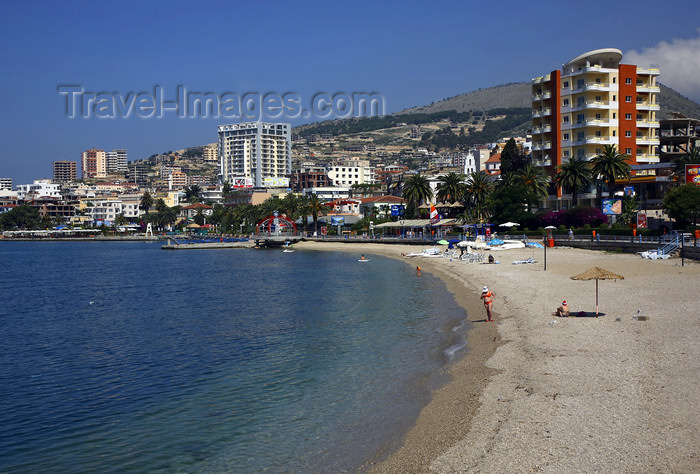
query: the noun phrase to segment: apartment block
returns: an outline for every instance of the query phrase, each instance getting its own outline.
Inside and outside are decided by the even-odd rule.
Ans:
[[[206,163],[218,163],[219,159],[218,152],[218,144],[214,143],[215,144],[209,144],[204,147],[203,152],[203,161]]]
[[[13,182],[12,178],[0,178],[0,190],[12,190]]]
[[[106,154],[103,150],[92,148],[82,153],[81,158],[81,170],[83,178],[102,178],[107,176],[107,163]]]
[[[546,168],[551,177],[555,173],[556,167],[575,157],[588,160],[600,155],[606,145],[615,145],[619,152],[629,155],[631,165],[655,163],[659,161],[657,152],[659,123],[656,116],[660,108],[657,99],[660,89],[655,81],[661,72],[657,69],[648,69],[621,63],[623,53],[617,49],[608,48],[587,52],[564,64],[562,68],[532,80],[532,156],[535,163]]]
[[[73,182],[77,180],[77,162],[73,161],[63,160],[58,161],[53,161],[53,181],[56,183],[60,183]]]
[[[291,168],[291,125],[287,123],[272,123],[256,122],[248,123],[222,125],[218,127],[218,141],[220,171],[219,178],[221,183],[228,181],[230,183],[247,179],[252,180],[254,187],[274,187],[278,185],[288,185]]]
[[[374,183],[375,181],[374,169],[370,165],[369,160],[347,160],[345,161],[331,164],[327,168],[327,175],[332,185],[339,186],[352,186],[353,184]]]
[[[110,152],[106,152],[106,166],[108,174],[123,174],[127,173],[128,169],[128,159],[126,150],[122,149],[116,149]]]

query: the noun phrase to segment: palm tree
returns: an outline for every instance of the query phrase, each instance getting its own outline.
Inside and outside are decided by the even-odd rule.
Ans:
[[[423,202],[427,202],[432,198],[433,194],[432,190],[426,177],[419,174],[415,174],[408,178],[405,183],[403,189],[403,196],[408,202],[408,210],[407,214],[411,215],[415,215],[417,208]]]
[[[185,188],[185,200],[190,203],[194,203],[199,202],[199,195],[203,189],[198,185],[192,185],[192,186]]]
[[[675,178],[677,185],[681,185],[685,183],[685,164],[696,164],[700,163],[700,148],[694,148],[684,155],[674,158],[671,162],[673,166],[673,171],[671,176]]]
[[[593,183],[593,178],[590,166],[583,158],[573,158],[558,166],[555,181],[557,185],[562,188],[565,187],[571,189],[572,199],[572,207],[577,206],[577,199],[578,191],[585,188]]]
[[[608,184],[608,191],[610,200],[614,197],[614,188],[616,180],[629,178],[631,169],[627,162],[629,158],[627,155],[619,153],[615,145],[605,145],[603,153],[595,157],[591,161],[593,175],[601,177]]]
[[[312,216],[313,220],[313,226],[315,232],[318,228],[318,219],[319,215],[328,211],[328,207],[323,203],[319,199],[318,195],[312,194],[309,198],[308,203],[308,207]]]
[[[436,197],[439,202],[448,202],[452,204],[458,201],[462,201],[465,195],[465,190],[464,175],[453,172],[451,172],[438,178],[441,184],[437,192]]]
[[[151,194],[147,191],[142,195],[142,196],[140,200],[140,207],[144,210],[147,215],[149,211],[149,209],[153,206],[154,202],[154,199]]]
[[[530,193],[535,197],[541,199],[545,199],[548,195],[548,181],[540,167],[529,162],[518,174],[520,179],[527,190]]]
[[[468,175],[466,183],[466,197],[468,202],[474,207],[477,219],[483,219],[485,216],[485,212],[486,204],[493,188],[489,175],[482,171],[475,171]]]

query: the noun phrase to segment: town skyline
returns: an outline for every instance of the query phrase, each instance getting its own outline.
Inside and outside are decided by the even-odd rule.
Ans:
[[[143,118],[134,113],[127,118],[67,117],[65,96],[58,90],[62,85],[111,94],[127,102],[136,93],[161,87],[171,101],[179,85],[205,94],[296,93],[305,105],[318,93],[380,93],[386,101],[384,113],[392,113],[470,91],[530,79],[557,68],[582,52],[610,46],[624,51],[623,62],[661,68],[659,81],[698,103],[700,99],[700,60],[694,53],[700,44],[700,33],[693,15],[677,15],[644,1],[631,14],[624,2],[614,2],[604,16],[597,11],[574,11],[569,7],[546,2],[535,8],[515,2],[474,6],[450,2],[437,5],[407,2],[399,13],[393,5],[357,4],[349,12],[347,6],[316,3],[300,6],[274,2],[259,5],[206,4],[196,9],[185,3],[122,4],[123,9],[83,3],[60,7],[46,2],[38,15],[24,4],[3,5],[2,38],[13,46],[0,53],[8,67],[0,78],[5,109],[0,127],[5,147],[1,175],[19,184],[51,176],[51,163],[60,160],[78,161],[82,152],[89,148],[126,149],[132,161],[158,153],[215,142],[217,125],[240,122],[224,118],[183,118],[174,113],[158,118]],[[587,35],[569,36],[573,20],[592,33]],[[278,119],[296,126],[313,120],[313,116],[290,120]],[[546,12],[548,26],[538,33],[532,25],[540,23]],[[542,36],[567,38],[563,41],[539,42]],[[687,1],[686,12],[700,8]]]

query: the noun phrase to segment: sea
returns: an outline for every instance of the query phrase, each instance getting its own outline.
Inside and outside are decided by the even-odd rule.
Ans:
[[[403,261],[367,254],[371,262],[361,263],[350,245],[344,252],[235,249],[164,251],[157,242],[4,242],[0,242],[0,472],[357,472],[396,448],[436,388],[447,382],[446,368],[465,352],[466,314],[441,281]]]

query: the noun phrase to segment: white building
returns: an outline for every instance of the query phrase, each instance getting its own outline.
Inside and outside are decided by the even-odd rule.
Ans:
[[[218,141],[220,172],[219,177],[221,183],[225,182],[234,183],[247,178],[252,180],[254,188],[289,186],[289,176],[291,172],[291,125],[287,123],[272,123],[256,122],[248,123],[222,125],[218,127]]]
[[[53,183],[52,180],[44,179],[40,180],[34,180],[33,184],[18,185],[16,189],[17,193],[19,199],[25,199],[28,194],[32,194],[38,197],[48,196],[54,198],[61,198],[61,185],[58,183]]]
[[[108,174],[115,173],[122,174],[128,172],[127,152],[123,149],[116,149],[106,153],[106,165]]]
[[[375,183],[374,169],[370,165],[369,160],[347,160],[339,163],[333,163],[327,167],[327,173],[330,181],[336,186],[346,186],[350,187],[354,184]]]

